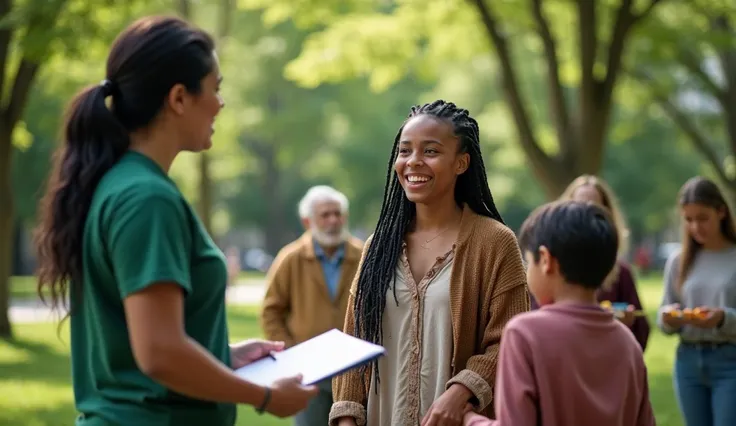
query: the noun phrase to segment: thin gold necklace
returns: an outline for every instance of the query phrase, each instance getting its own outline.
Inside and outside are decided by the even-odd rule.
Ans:
[[[421,247],[426,250],[429,250],[429,247],[427,247],[427,243],[428,244],[435,239],[438,238],[438,237],[449,229],[451,225],[448,225],[446,228],[441,231],[436,235],[432,238],[427,240],[426,239],[424,244],[420,244]]]

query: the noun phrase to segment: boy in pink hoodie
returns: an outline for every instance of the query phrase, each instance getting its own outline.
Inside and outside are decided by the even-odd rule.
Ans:
[[[538,310],[518,315],[508,322],[502,337],[495,391],[495,413],[498,420],[490,420],[472,412],[465,415],[464,426],[652,426],[656,424],[650,404],[646,371],[641,348],[629,330],[596,303],[596,293],[616,261],[618,241],[616,230],[607,212],[592,204],[571,201],[546,204],[538,209],[523,223],[519,239],[528,267],[527,274],[529,289],[542,307]]]

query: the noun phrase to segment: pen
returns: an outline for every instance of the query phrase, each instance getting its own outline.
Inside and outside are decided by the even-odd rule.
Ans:
[[[272,352],[268,352],[267,356],[273,360],[276,361],[276,359]]]

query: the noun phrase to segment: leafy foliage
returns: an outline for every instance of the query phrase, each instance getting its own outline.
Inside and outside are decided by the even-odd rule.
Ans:
[[[629,66],[629,74],[633,78],[630,84],[639,88],[640,95],[630,101],[637,103],[656,103],[664,113],[680,130],[711,166],[712,173],[722,182],[736,201],[736,127],[733,123],[736,116],[736,54],[736,3],[710,0],[695,0],[675,4],[657,14],[635,46],[634,57]]]

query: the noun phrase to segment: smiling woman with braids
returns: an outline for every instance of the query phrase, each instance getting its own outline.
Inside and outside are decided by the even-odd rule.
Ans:
[[[394,141],[380,217],[375,232],[366,243],[360,268],[353,285],[344,331],[387,348],[387,355],[368,367],[349,372],[335,379],[333,385],[335,400],[330,416],[330,425],[409,425],[438,426],[459,425],[465,412],[471,409],[491,416],[497,357],[502,329],[511,317],[530,308],[520,251],[514,234],[504,224],[491,195],[480,150],[478,125],[469,112],[443,100],[413,108]]]

